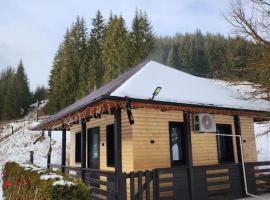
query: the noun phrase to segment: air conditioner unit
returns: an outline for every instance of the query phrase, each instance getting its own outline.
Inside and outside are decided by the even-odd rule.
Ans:
[[[194,130],[197,132],[203,133],[204,132],[216,132],[216,127],[215,116],[211,114],[205,113],[194,114]]]

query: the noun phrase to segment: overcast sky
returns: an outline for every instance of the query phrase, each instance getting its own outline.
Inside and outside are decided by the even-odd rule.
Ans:
[[[87,22],[89,27],[91,19],[95,16],[96,11],[100,9],[104,17],[107,19],[111,11],[117,14],[122,14],[126,20],[128,28],[130,26],[136,7],[147,12],[157,35],[172,35],[176,33],[194,32],[196,29],[200,29],[204,32],[221,33],[228,35],[231,28],[222,16],[228,6],[228,0],[95,0],[97,1],[88,0],[0,0],[0,70],[9,65],[16,66],[21,58],[23,60],[32,90],[39,85],[47,85],[49,75],[53,58],[59,44],[62,39],[67,27],[75,20],[77,15],[83,16]]]

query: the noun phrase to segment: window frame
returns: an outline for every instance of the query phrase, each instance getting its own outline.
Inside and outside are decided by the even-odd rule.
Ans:
[[[218,160],[219,164],[234,163],[236,162],[235,156],[234,147],[233,137],[226,137],[231,139],[231,143],[232,151],[231,150],[232,159],[230,161],[222,160],[220,156],[221,149],[220,148],[220,141],[219,137],[222,137],[218,135],[216,137],[217,147]],[[217,124],[216,125],[216,130],[217,128],[216,133],[218,134],[218,127],[222,127],[221,126],[229,128],[229,132],[231,133],[226,135],[233,135],[232,126],[232,124],[223,124],[219,123]],[[223,137],[225,137],[224,135]],[[227,153],[226,151],[225,153]]]
[[[106,126],[106,161],[107,167],[115,167],[115,157],[114,153],[115,149],[115,143],[114,139],[115,135],[114,128],[114,124],[109,124],[107,125]],[[113,139],[109,141],[112,143],[110,143],[111,145],[109,146],[108,134],[109,135],[108,128],[111,127],[112,127],[113,133],[109,133],[114,135],[109,137]],[[113,163],[109,162],[109,153],[111,157],[112,156],[113,161],[111,162]]]
[[[184,122],[181,122],[169,121],[169,142],[170,154],[171,166],[182,166],[187,164],[187,153],[186,136],[184,130]],[[178,161],[174,161],[173,159],[172,146],[171,129],[173,127],[179,127],[180,130],[181,144],[182,149],[183,157],[182,159]]]
[[[75,163],[79,163],[77,164],[81,163],[81,157],[82,151],[81,140],[81,131],[79,131],[75,133]],[[78,161],[77,155],[78,157],[77,151],[78,149],[77,144],[78,146],[77,139],[77,135],[80,135],[79,146],[80,147],[79,150],[80,153],[79,156],[80,159]]]

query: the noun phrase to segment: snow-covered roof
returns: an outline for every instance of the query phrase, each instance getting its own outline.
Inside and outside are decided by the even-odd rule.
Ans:
[[[270,102],[262,99],[243,98],[244,90],[241,89],[244,87],[233,87],[228,85],[223,82],[194,76],[181,71],[153,61],[148,61],[142,63],[126,72],[97,90],[92,92],[83,98],[79,100],[55,114],[51,116],[45,121],[32,129],[37,129],[48,123],[62,118],[70,114],[82,109],[99,100],[111,98],[126,98],[126,97],[137,100],[150,100],[154,91],[158,86],[162,88],[159,94],[150,102],[154,101],[164,103],[177,103],[192,106],[203,106],[230,109],[257,111],[263,111],[270,112]]]
[[[158,86],[162,88],[159,94],[153,99],[157,101],[179,103],[195,105],[200,105],[218,107],[241,109],[259,111],[270,111],[270,102],[261,99],[249,98],[243,98],[243,91],[234,89],[228,85],[220,84],[220,82],[209,79],[198,77],[153,61],[150,61],[134,74],[120,86],[111,93],[110,96],[121,97],[127,97],[146,100],[151,98],[154,91]]]

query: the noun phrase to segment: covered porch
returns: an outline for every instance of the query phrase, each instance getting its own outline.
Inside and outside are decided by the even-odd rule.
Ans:
[[[270,162],[244,162],[245,165],[243,169],[243,162],[240,152],[241,146],[240,141],[236,139],[234,144],[237,150],[235,152],[236,162],[230,163],[223,163],[201,164],[193,158],[194,154],[192,144],[192,128],[191,117],[193,113],[213,113],[217,115],[227,115],[232,116],[234,125],[233,132],[237,135],[242,136],[240,120],[241,115],[255,117],[260,115],[258,113],[250,111],[241,111],[234,109],[219,109],[208,107],[194,107],[178,104],[163,104],[152,102],[137,101],[134,99],[106,99],[98,102],[78,112],[69,115],[59,120],[53,121],[40,126],[39,129],[46,130],[50,130],[55,129],[62,130],[62,165],[55,165],[50,163],[50,154],[48,157],[48,168],[53,170],[57,169],[61,169],[63,173],[80,178],[91,187],[91,199],[98,199],[188,199],[235,199],[245,197],[247,192],[253,194],[260,194],[266,192],[270,192]],[[153,109],[163,113],[178,112],[173,121],[178,117],[183,126],[182,130],[185,136],[185,164],[173,165],[173,159],[169,158],[169,164],[165,167],[155,165],[147,166],[143,168],[131,168],[127,169],[125,154],[123,141],[126,135],[123,131],[127,125],[123,126],[123,121],[128,122],[131,127],[138,120],[135,109]],[[100,156],[95,156],[100,150],[97,146],[104,146],[103,142],[95,139],[95,131],[89,129],[89,125],[103,116],[109,116],[114,120],[108,124],[113,124],[113,154],[114,164],[112,168],[105,169],[100,166]],[[76,166],[66,166],[66,130],[70,130],[73,126],[80,127],[80,145],[80,162],[76,162]],[[157,142],[154,136],[149,138],[149,142],[153,145]],[[94,136],[89,140],[89,134]],[[153,121],[160,121],[154,118]],[[168,147],[168,157],[170,155]]]

